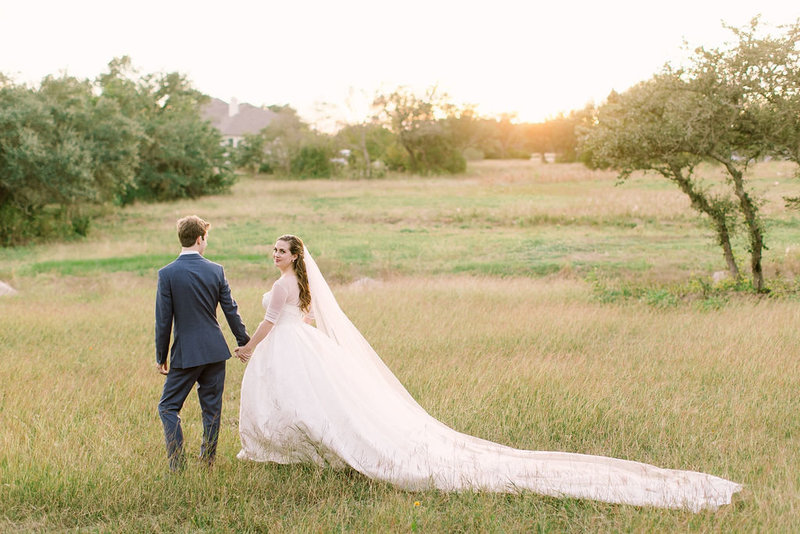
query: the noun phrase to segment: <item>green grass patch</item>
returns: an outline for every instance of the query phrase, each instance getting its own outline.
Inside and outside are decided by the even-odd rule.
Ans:
[[[55,260],[32,263],[22,270],[21,275],[35,275],[44,273],[57,274],[67,276],[85,276],[98,273],[130,272],[140,275],[151,274],[175,259],[175,254],[165,255],[145,255],[126,257],[120,257],[89,259],[75,259]],[[212,255],[206,257],[215,262],[236,262],[255,263],[264,261],[264,256],[253,254],[225,255]]]

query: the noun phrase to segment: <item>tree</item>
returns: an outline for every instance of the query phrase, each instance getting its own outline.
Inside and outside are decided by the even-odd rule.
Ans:
[[[783,26],[784,33],[762,35],[758,16],[745,28],[730,28],[738,40],[731,56],[731,69],[737,73],[737,83],[744,87],[751,109],[759,114],[759,123],[767,125],[763,132],[769,143],[768,151],[771,156],[788,160],[800,165],[800,20],[791,25]],[[800,198],[787,198],[787,203],[793,207],[800,207]]]
[[[553,150],[557,155],[557,161],[562,162],[577,162],[578,131],[583,127],[591,123],[594,112],[594,106],[590,104],[581,110],[573,110],[567,115],[559,114],[556,118],[546,121],[550,142]]]
[[[562,113],[541,123],[528,123],[519,125],[520,146],[528,153],[539,153],[543,163],[547,162],[546,153],[551,152],[555,153],[557,162],[572,162],[577,161],[578,131],[592,122],[595,112],[593,104],[589,104],[580,110],[574,110],[566,115]]]
[[[390,131],[395,134],[405,154],[404,168],[411,172],[423,174],[444,172],[449,173],[462,172],[466,167],[466,161],[455,142],[452,128],[442,119],[455,116],[455,107],[447,101],[446,96],[437,94],[436,88],[430,89],[420,98],[406,88],[399,88],[388,95],[379,95],[373,103],[380,111],[380,116],[385,122]]]
[[[606,103],[598,109],[594,125],[579,131],[581,157],[587,165],[594,168],[613,168],[620,171],[619,180],[627,180],[634,171],[653,171],[676,184],[689,198],[692,208],[709,217],[730,273],[736,278],[740,275],[731,244],[734,219],[734,204],[727,196],[714,193],[694,176],[694,169],[705,158],[691,152],[691,146],[695,141],[686,127],[687,121],[698,105],[692,92],[676,90],[675,80],[669,77],[657,76],[647,82],[641,83],[622,94],[612,93]]]
[[[73,232],[86,235],[90,218],[82,212],[85,205],[113,200],[127,183],[131,182],[135,172],[139,127],[124,116],[113,102],[94,94],[91,82],[67,76],[57,77],[47,76],[37,90],[15,85],[6,79],[0,89],[0,241],[4,245],[15,244],[50,233],[65,234],[63,224],[71,224]]]
[[[36,92],[25,87],[6,84],[0,90],[0,240],[3,246],[18,244],[46,232],[42,226],[45,222],[44,211],[48,205],[72,204],[80,198],[92,198],[90,159],[73,132],[58,128],[48,106]]]
[[[128,57],[113,59],[109,64],[109,71],[99,76],[97,82],[104,97],[115,102],[123,113],[138,124],[143,133],[139,142],[137,171],[133,182],[126,187],[119,201],[124,204],[137,200],[158,201],[188,198],[225,191],[235,182],[235,176],[229,168],[221,134],[201,117],[200,108],[209,98],[193,88],[190,81],[181,73],[153,74],[139,76]]]
[[[192,88],[190,82],[180,73],[138,76],[127,56],[110,61],[108,72],[99,76],[95,82],[65,76],[44,78],[37,89],[17,85],[7,77],[0,74],[0,243],[7,246],[50,233],[64,234],[64,223],[71,223],[74,233],[85,234],[90,220],[86,213],[88,204],[111,202],[123,204],[136,200],[167,200],[225,191],[233,182],[234,176],[227,167],[221,135],[200,117],[200,107],[208,98]]]
[[[332,150],[325,144],[318,143],[303,145],[297,155],[291,160],[291,171],[293,176],[304,178],[330,178],[333,168],[331,161],[332,157]]]
[[[262,172],[262,169],[270,169],[268,162],[268,155],[266,152],[266,140],[264,136],[260,133],[245,133],[242,140],[239,142],[234,151],[234,163],[237,168],[243,168],[251,173]]]
[[[94,193],[93,199],[101,202],[117,201],[122,193],[134,183],[138,164],[138,147],[143,138],[143,130],[136,121],[125,116],[115,100],[105,95],[95,95],[93,83],[66,76],[58,78],[48,76],[40,84],[39,94],[47,104],[62,129],[68,130],[79,135],[82,145],[88,152],[91,163]]]
[[[349,151],[348,165],[359,177],[372,178],[375,172],[375,163],[385,162],[387,151],[396,141],[394,134],[380,124],[369,122],[363,122],[359,124],[346,125],[337,132],[335,138],[338,146]]]
[[[717,226],[721,243],[724,249],[722,219],[732,220],[734,212],[742,218],[747,235],[753,286],[756,291],[764,291],[762,264],[765,229],[759,210],[760,200],[747,182],[747,172],[751,165],[767,155],[782,155],[791,159],[800,135],[800,117],[793,111],[797,96],[798,51],[797,44],[798,29],[796,24],[781,38],[757,37],[759,19],[754,19],[748,28],[733,31],[739,42],[720,49],[697,48],[685,68],[666,67],[663,73],[602,106],[598,113],[596,125],[585,132],[581,147],[588,162],[622,169],[624,178],[626,169],[658,170],[653,167],[667,167],[676,181],[672,162],[683,157],[682,173],[693,168],[699,160],[719,164],[727,173],[725,183],[716,185],[726,193],[716,197],[703,193],[709,205],[703,209],[693,200],[693,205],[711,216]],[[647,125],[653,121],[664,121],[659,132]],[[627,135],[621,128],[628,128],[633,132],[647,132],[645,136]],[[732,272],[731,259],[726,251],[726,259]],[[616,120],[624,115],[627,120]]]
[[[302,120],[295,109],[288,105],[273,105],[268,108],[277,114],[269,125],[260,132],[265,141],[265,149],[269,166],[275,171],[288,176],[292,174],[292,161],[296,159],[304,145],[315,137],[315,133],[311,131],[309,125]]]
[[[688,90],[695,98],[694,114],[686,117],[685,125],[694,135],[694,144],[686,147],[688,151],[723,166],[728,174],[729,183],[738,202],[738,211],[743,216],[748,236],[751,271],[754,289],[761,291],[765,288],[762,267],[762,255],[764,247],[764,226],[759,211],[760,201],[746,182],[746,173],[749,167],[768,153],[769,145],[770,114],[752,98],[753,94],[746,85],[742,84],[738,65],[736,49],[721,50],[697,48],[690,68],[674,71],[678,90]]]
[[[542,123],[527,123],[521,126],[523,141],[524,145],[529,152],[540,154],[541,162],[547,163],[546,153],[554,150],[549,123],[544,122]]]

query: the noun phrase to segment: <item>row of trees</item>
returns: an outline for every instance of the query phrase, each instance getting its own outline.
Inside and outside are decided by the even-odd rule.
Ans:
[[[719,49],[698,48],[684,67],[666,66],[662,72],[622,93],[612,93],[605,102],[538,124],[517,124],[510,115],[494,118],[479,117],[471,107],[458,107],[433,88],[421,96],[403,88],[375,97],[371,120],[343,126],[334,136],[315,132],[290,106],[271,106],[277,118],[261,132],[247,136],[234,151],[221,145],[221,134],[200,116],[207,98],[192,88],[188,80],[178,73],[138,76],[127,57],[111,61],[108,71],[92,82],[66,76],[45,78],[36,90],[0,77],[0,244],[9,246],[49,232],[63,234],[65,223],[72,232],[85,233],[89,222],[86,205],[175,199],[225,191],[235,180],[233,168],[306,177],[327,177],[339,171],[368,178],[387,169],[418,174],[463,172],[466,157],[529,157],[533,154],[556,153],[561,161],[580,159],[591,167],[617,169],[624,180],[637,171],[654,171],[677,185],[712,226],[731,275],[742,275],[731,239],[740,231],[746,235],[754,288],[764,290],[761,260],[765,244],[765,224],[759,209],[761,200],[746,177],[750,165],[768,156],[800,162],[800,24],[783,27],[779,35],[763,35],[757,18],[748,27],[731,29],[736,41]],[[713,162],[725,170],[724,180],[699,179],[694,170],[703,162]],[[800,206],[800,198],[786,201]]]
[[[188,80],[178,73],[139,76],[133,69],[129,57],[112,60],[107,72],[92,81],[66,76],[47,76],[36,89],[18,84],[0,75],[0,244],[4,246],[22,243],[34,237],[51,234],[86,233],[91,218],[86,207],[107,203],[122,205],[138,200],[151,201],[191,197],[223,190],[232,184],[235,176],[228,165],[220,133],[200,117],[200,107],[207,98],[192,88]]]
[[[222,136],[201,114],[208,97],[193,89],[189,80],[179,73],[139,75],[128,57],[112,59],[107,71],[93,80],[82,80],[67,75],[46,77],[35,89],[0,75],[0,246],[20,244],[43,235],[85,234],[98,205],[125,205],[135,201],[164,201],[226,191],[235,180],[234,168],[302,177],[329,177],[337,173],[369,178],[390,170],[420,174],[461,172],[466,168],[466,157],[485,158],[529,157],[532,152],[558,152],[566,158],[575,158],[577,114],[538,124],[514,124],[510,115],[496,119],[480,117],[470,107],[457,107],[434,89],[420,96],[402,88],[375,98],[371,120],[344,126],[334,136],[317,132],[289,106],[270,106],[276,117],[263,131],[246,136],[234,151],[222,144]]]
[[[257,171],[302,177],[320,178],[342,173],[362,177],[372,177],[386,170],[419,174],[459,173],[465,171],[467,158],[481,159],[530,158],[532,154],[540,154],[543,162],[547,153],[556,153],[560,161],[575,161],[577,148],[576,126],[590,117],[590,109],[555,118],[542,123],[514,123],[512,115],[490,118],[479,116],[472,107],[458,107],[433,87],[421,95],[404,88],[399,88],[390,93],[377,95],[372,104],[373,116],[367,121],[345,125],[334,135],[323,134],[314,130],[289,106],[269,106],[277,115],[276,119],[259,133],[244,136],[233,155],[234,165],[252,172]]]
[[[739,279],[740,270],[730,239],[740,228],[746,233],[754,290],[765,290],[761,263],[765,242],[765,224],[758,207],[763,203],[747,178],[747,170],[756,162],[769,156],[800,163],[800,22],[784,28],[780,35],[762,35],[757,17],[744,29],[731,28],[736,41],[719,49],[696,49],[687,65],[679,68],[668,66],[660,73],[620,94],[613,94],[596,111],[589,125],[581,129],[579,148],[583,160],[592,167],[619,169],[623,181],[636,171],[653,171],[674,183],[687,195],[693,208],[705,216],[711,224],[731,275]],[[699,179],[694,171],[701,162],[712,162],[725,170],[724,178],[717,181]],[[786,199],[791,204],[798,199]]]

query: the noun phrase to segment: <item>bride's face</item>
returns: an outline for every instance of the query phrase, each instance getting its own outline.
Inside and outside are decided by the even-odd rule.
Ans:
[[[292,268],[292,261],[298,257],[290,253],[290,245],[286,241],[278,240],[273,249],[273,260],[275,265],[282,271],[288,268]]]

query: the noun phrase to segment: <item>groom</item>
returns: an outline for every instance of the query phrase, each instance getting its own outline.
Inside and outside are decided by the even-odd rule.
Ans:
[[[179,471],[184,467],[183,438],[179,413],[186,399],[196,383],[203,421],[203,438],[200,459],[210,466],[215,458],[221,415],[226,361],[231,355],[216,316],[218,303],[222,309],[239,346],[245,345],[249,338],[221,266],[204,258],[210,224],[194,215],[177,220],[178,235],[182,248],[179,258],[159,270],[155,312],[155,333],[156,361],[159,372],[167,377],[158,407],[164,430],[170,471]],[[174,324],[174,330],[170,365],[168,361],[170,337]]]

